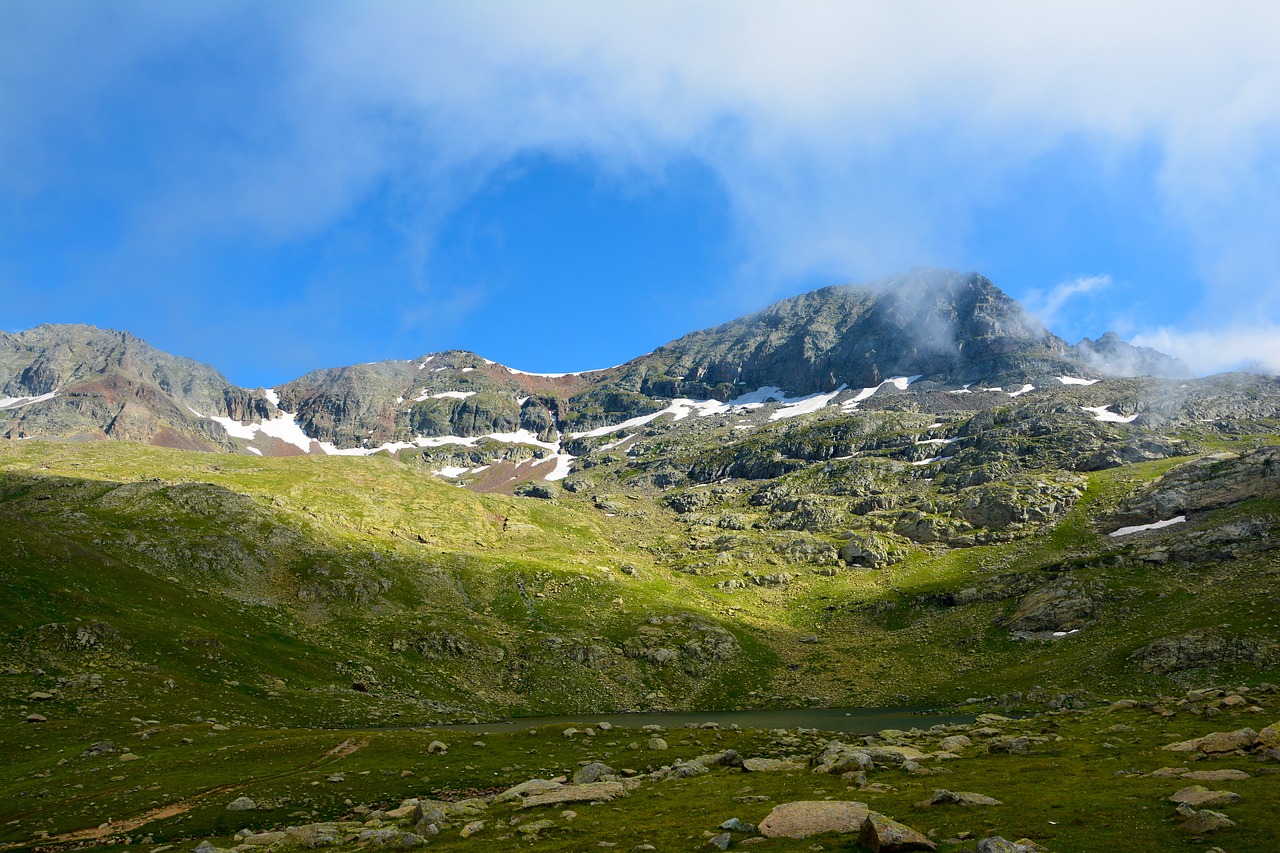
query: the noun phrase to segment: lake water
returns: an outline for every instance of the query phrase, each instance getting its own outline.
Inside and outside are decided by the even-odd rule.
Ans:
[[[507,721],[476,724],[456,724],[436,727],[475,733],[513,731],[547,725],[573,725],[583,728],[603,722],[619,727],[637,728],[647,725],[657,725],[672,729],[712,722],[725,729],[734,724],[744,729],[788,729],[803,728],[854,734],[869,734],[885,729],[925,729],[938,724],[971,723],[973,716],[940,713],[910,708],[820,708],[809,709],[703,712],[662,712],[619,714],[586,714],[559,716],[516,718]]]

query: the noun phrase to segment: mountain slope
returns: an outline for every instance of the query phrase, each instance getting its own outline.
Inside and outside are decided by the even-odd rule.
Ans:
[[[80,438],[113,438],[189,449],[226,450],[234,448],[223,427],[203,416],[222,416],[238,421],[275,415],[275,409],[266,398],[231,384],[212,367],[158,350],[127,333],[80,325],[45,325],[14,335],[0,333],[0,428],[0,434],[10,438],[53,436]]]
[[[875,386],[888,377],[921,375],[932,381],[957,385],[981,381],[991,384],[1031,381],[1065,373],[1097,375],[1072,354],[1065,342],[1048,332],[1017,303],[980,275],[921,269],[901,277],[862,286],[829,287],[778,302],[761,311],[709,330],[692,333],[614,371],[617,385],[651,395],[727,399],[742,391],[772,385],[792,394],[828,392],[841,385],[858,388]]]
[[[882,388],[881,396],[904,391],[909,376],[913,395],[967,390],[971,386],[1032,390],[1065,375],[1081,382],[1143,370],[1167,377],[1189,375],[1184,364],[1154,351],[1130,346],[1112,334],[1072,347],[1053,335],[990,281],[974,273],[922,269],[869,285],[830,287],[794,297],[715,328],[692,333],[614,369],[548,377],[516,371],[461,350],[413,359],[316,370],[266,393],[235,388],[212,368],[158,351],[126,333],[81,326],[47,326],[0,338],[0,435],[117,438],[198,449],[236,450],[264,455],[422,450],[435,470],[467,470],[498,462],[517,464],[563,454],[565,447],[585,434],[658,416],[677,400],[787,403],[812,395],[828,395],[814,405],[851,406]],[[976,395],[962,406],[980,409],[1001,399]],[[548,465],[543,473],[564,473],[563,465]],[[921,404],[936,409],[948,400],[940,398]],[[504,480],[521,481],[528,472]]]

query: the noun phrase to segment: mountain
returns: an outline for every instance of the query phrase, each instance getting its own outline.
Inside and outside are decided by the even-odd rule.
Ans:
[[[688,335],[618,367],[581,374],[546,376],[516,371],[464,351],[429,354],[413,359],[317,370],[268,392],[235,388],[212,368],[160,352],[127,334],[77,326],[46,326],[0,339],[0,373],[6,405],[0,408],[0,423],[6,436],[111,437],[199,449],[238,450],[267,455],[365,453],[453,445],[454,451],[435,453],[444,468],[496,459],[515,461],[558,451],[564,439],[662,412],[677,398],[711,401],[788,400],[815,394],[835,395],[826,402],[836,406],[895,377],[911,377],[915,393],[979,387],[1041,387],[1061,375],[1085,379],[1127,375],[1190,376],[1184,364],[1153,350],[1132,347],[1111,333],[1072,347],[1048,331],[991,282],[977,274],[923,269],[863,286],[830,287],[778,302],[752,315]]]
[[[761,311],[709,330],[689,334],[619,368],[616,384],[652,396],[726,399],[768,385],[796,395],[831,391],[841,385],[854,388],[872,387],[892,376],[922,376],[932,382],[959,385],[981,381],[989,385],[1040,380],[1063,373],[1097,375],[1017,303],[981,275],[924,269],[864,286],[828,287],[776,303]]]
[[[1107,332],[1096,340],[1084,339],[1072,348],[1073,354],[1105,376],[1150,376],[1173,379],[1188,379],[1195,376],[1189,367],[1181,360],[1162,353],[1153,348],[1135,346],[1124,341],[1114,332]]]
[[[1265,772],[1280,759],[1280,619],[1272,603],[1280,556],[1280,377],[1240,373],[1190,379],[1174,361],[1107,336],[1072,347],[1046,332],[984,278],[922,270],[888,284],[819,290],[672,343],[618,368],[562,377],[525,374],[462,351],[317,371],[273,389],[238,390],[212,369],[158,352],[124,333],[52,325],[0,339],[0,425],[17,440],[0,441],[0,749],[0,845],[24,851],[110,843],[206,850],[309,847],[494,849],[510,842],[561,849],[747,845],[745,820],[762,827],[777,803],[847,811],[864,798],[957,849],[978,812],[947,805],[988,795],[1011,806],[980,806],[983,832],[1033,836],[1056,850],[1176,849],[1218,826],[1233,850],[1272,850],[1278,795]],[[942,707],[949,718],[867,717],[841,708]],[[1169,803],[1170,796],[1225,802],[1230,815]],[[607,728],[602,713],[680,711],[686,718],[623,717]],[[772,716],[751,723],[717,716],[734,708]],[[510,717],[573,714],[516,727]],[[1175,377],[1109,375],[1138,368]]]
[[[127,333],[81,325],[44,325],[15,335],[0,333],[0,434],[8,438],[50,437],[119,439],[187,449],[234,450],[225,430],[207,417],[220,416],[236,421],[275,417],[277,409],[261,395],[232,385],[215,369],[192,360],[164,353]]]

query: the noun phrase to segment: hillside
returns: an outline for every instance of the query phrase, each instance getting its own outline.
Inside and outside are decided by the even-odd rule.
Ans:
[[[494,810],[496,789],[606,760],[635,771],[625,801],[552,823],[522,842],[552,851],[655,838],[676,850],[738,812],[758,824],[776,801],[856,796],[943,838],[1004,828],[1062,850],[1100,850],[1111,824],[1134,827],[1158,851],[1194,838],[1171,822],[1160,745],[1255,723],[1232,768],[1249,767],[1230,850],[1267,850],[1265,812],[1277,802],[1263,730],[1276,717],[1270,683],[1280,680],[1280,621],[1273,603],[1280,543],[1280,379],[1241,373],[1193,379],[1167,358],[1107,336],[1072,347],[1048,334],[981,277],[914,274],[909,306],[883,291],[831,287],[681,340],[613,370],[570,376],[526,375],[463,351],[315,372],[274,389],[237,390],[213,370],[160,353],[124,334],[53,326],[5,338],[6,441],[0,442],[0,692],[11,712],[0,725],[4,843],[26,847],[128,839],[145,847],[215,836],[219,846],[307,846],[323,821],[348,820],[346,844],[419,843],[476,850],[535,821]],[[846,708],[906,706],[1038,716],[846,739],[880,751],[860,777],[810,773],[830,744],[811,729],[563,735],[564,721],[535,734],[465,735],[442,725],[537,715],[631,712]],[[1020,807],[964,820],[913,804],[961,783]],[[729,748],[783,763],[744,778],[736,765],[688,770],[642,745],[660,734],[683,760]],[[430,802],[484,801],[468,813],[388,817],[402,799],[431,795]],[[94,427],[113,404],[147,426],[136,432]],[[309,835],[248,842],[242,830],[305,825]],[[961,734],[979,745],[939,759],[941,737]],[[232,791],[264,802],[253,814],[227,813]],[[1058,820],[1062,802],[1107,819]],[[149,827],[150,839],[104,820],[114,814]],[[1170,376],[1110,376],[1122,362]],[[814,842],[772,837],[768,849],[805,850]],[[914,769],[882,750],[912,747]],[[673,817],[663,791],[689,804]],[[454,751],[427,754],[436,739]]]

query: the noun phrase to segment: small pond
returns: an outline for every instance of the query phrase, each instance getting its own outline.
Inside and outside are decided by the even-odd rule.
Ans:
[[[736,725],[744,729],[788,729],[803,728],[852,734],[869,734],[885,729],[926,729],[934,725],[972,722],[973,715],[949,714],[910,708],[816,708],[807,709],[689,712],[608,713],[516,718],[510,720],[477,724],[455,724],[437,727],[466,732],[492,732],[515,731],[546,725],[574,725],[585,728],[605,721],[617,727],[637,728],[647,725],[657,725],[672,729],[713,722],[724,728]]]

